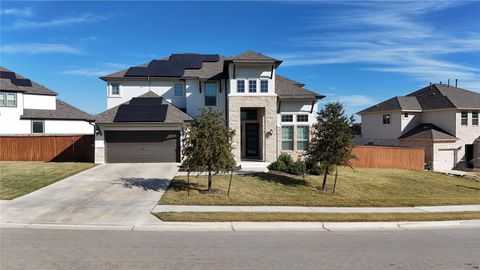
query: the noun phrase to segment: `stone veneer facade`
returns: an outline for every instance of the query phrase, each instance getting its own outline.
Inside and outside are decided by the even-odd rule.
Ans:
[[[230,128],[236,131],[233,141],[233,152],[236,162],[241,162],[241,108],[259,108],[265,110],[260,121],[261,125],[260,132],[260,147],[261,145],[260,153],[264,162],[271,162],[275,161],[278,153],[277,142],[277,96],[229,96],[228,101],[228,123]],[[268,133],[271,129],[274,133],[269,136]]]

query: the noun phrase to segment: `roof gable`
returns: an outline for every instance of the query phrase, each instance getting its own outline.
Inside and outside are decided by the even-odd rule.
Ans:
[[[417,126],[411,130],[399,137],[399,139],[418,140],[457,140],[459,139],[444,130],[433,124],[429,123],[422,123]]]

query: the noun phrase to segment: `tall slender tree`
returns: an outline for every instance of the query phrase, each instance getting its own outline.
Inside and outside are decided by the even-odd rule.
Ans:
[[[183,154],[185,158],[182,165],[190,172],[208,172],[208,192],[212,192],[212,173],[216,174],[220,172],[232,171],[236,164],[232,152],[232,139],[234,135],[234,131],[227,127],[223,121],[221,112],[210,108],[202,109],[200,114],[192,123],[183,139]]]
[[[350,128],[354,121],[353,116],[348,117],[345,112],[342,104],[338,102],[332,102],[326,104],[318,114],[317,118],[317,122],[313,127],[313,136],[306,154],[307,158],[324,166],[325,170],[321,189],[324,191],[326,189],[327,177],[332,166],[336,168],[335,185],[338,172],[338,166],[351,166],[350,160],[355,157],[352,153],[352,141],[354,136]]]

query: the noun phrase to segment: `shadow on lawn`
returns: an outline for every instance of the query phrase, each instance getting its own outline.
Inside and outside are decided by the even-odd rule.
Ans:
[[[287,186],[305,186],[306,184],[303,180],[303,179],[296,178],[293,176],[284,175],[284,174],[277,172],[273,172],[275,173],[256,173],[249,175],[256,177],[262,181],[265,181],[273,183],[280,184]]]

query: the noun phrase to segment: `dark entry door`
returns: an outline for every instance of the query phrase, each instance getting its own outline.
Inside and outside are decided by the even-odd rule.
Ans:
[[[473,144],[469,144],[465,145],[465,156],[466,164],[468,168],[472,168],[473,167],[473,163],[472,165],[471,161],[473,158]]]
[[[248,157],[254,158],[259,157],[259,124],[257,123],[246,123],[245,126],[245,135],[246,151],[245,156]]]
[[[167,162],[180,162],[180,148],[179,131],[105,131],[106,163],[144,163]]]

